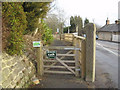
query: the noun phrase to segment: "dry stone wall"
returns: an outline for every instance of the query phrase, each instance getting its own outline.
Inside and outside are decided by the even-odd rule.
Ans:
[[[35,67],[32,63],[27,57],[23,55],[24,56],[9,56],[8,54],[4,53],[2,55],[2,71],[1,69],[2,73],[2,79],[0,83],[0,86],[3,88],[26,88],[31,84],[31,80],[33,76],[34,76],[36,71],[35,68]]]

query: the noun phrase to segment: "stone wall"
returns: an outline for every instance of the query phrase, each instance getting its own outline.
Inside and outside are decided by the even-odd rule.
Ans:
[[[23,55],[24,56],[9,56],[8,54],[4,53],[2,55],[2,81],[0,82],[0,86],[2,86],[2,88],[26,88],[31,84],[31,80],[33,76],[34,76],[36,71],[35,68],[35,67],[27,57]]]
[[[109,41],[120,42],[119,39],[120,41],[120,33],[116,32],[112,33],[113,32],[99,32],[98,35],[98,39],[101,40],[105,40]]]
[[[98,34],[98,38],[101,40],[106,40],[111,41],[112,39],[112,33],[110,32],[99,32]]]

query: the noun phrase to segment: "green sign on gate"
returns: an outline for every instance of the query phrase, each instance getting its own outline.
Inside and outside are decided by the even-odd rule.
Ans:
[[[56,58],[56,51],[46,51],[46,54],[48,58],[52,58],[52,59]]]

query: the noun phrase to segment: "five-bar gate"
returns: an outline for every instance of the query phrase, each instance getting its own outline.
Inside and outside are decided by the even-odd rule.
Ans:
[[[81,48],[77,48],[73,46],[48,46],[50,47],[44,46],[43,49],[44,54],[43,55],[43,73],[47,73],[60,74],[72,74],[76,76],[79,76],[80,72],[80,68],[78,64],[79,63],[78,58],[78,53],[75,53],[75,51],[79,51],[80,49]]]

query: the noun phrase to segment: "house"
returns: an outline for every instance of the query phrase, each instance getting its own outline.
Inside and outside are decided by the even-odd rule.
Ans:
[[[105,40],[110,41],[120,42],[120,24],[118,20],[116,20],[114,24],[110,24],[110,22],[107,17],[106,24],[107,25],[105,25],[101,28],[98,30],[97,31],[98,38],[101,40]]]

